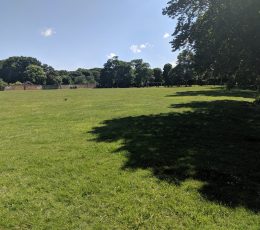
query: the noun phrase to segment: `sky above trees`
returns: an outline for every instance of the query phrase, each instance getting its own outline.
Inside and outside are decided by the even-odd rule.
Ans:
[[[170,43],[170,35],[174,30],[175,26],[175,22],[167,17],[162,15],[162,10],[167,4],[167,0],[147,0],[145,1],[135,0],[38,0],[1,0],[0,15],[0,21],[1,35],[0,39],[1,45],[0,59],[4,59],[10,56],[33,56],[45,63],[52,65],[55,69],[62,69],[73,70],[79,67],[89,68],[96,67],[101,67],[105,61],[115,55],[119,56],[123,60],[129,61],[133,59],[141,58],[150,63],[152,67],[162,67],[166,62],[175,63],[178,53],[172,53]]]

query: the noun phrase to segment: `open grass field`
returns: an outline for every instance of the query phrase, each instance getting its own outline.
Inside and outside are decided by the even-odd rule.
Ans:
[[[260,229],[260,109],[251,103],[255,95],[250,91],[237,91],[227,92],[218,88],[200,87],[186,88],[109,89],[79,90],[27,91],[0,92],[0,229],[242,229]]]

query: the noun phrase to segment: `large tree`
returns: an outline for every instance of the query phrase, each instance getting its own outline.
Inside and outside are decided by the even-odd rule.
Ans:
[[[184,84],[184,79],[183,70],[181,66],[179,65],[176,66],[176,67],[170,70],[169,75],[169,80],[168,87],[169,85],[172,86],[180,86]]]
[[[202,74],[209,72],[207,75],[221,78],[221,80],[231,78],[235,78],[236,81],[245,84],[255,84],[257,78],[260,74],[260,47],[259,43],[260,37],[260,0],[171,0],[162,12],[172,18],[177,19],[177,25],[173,34],[172,48],[175,51],[179,49],[188,48],[194,51],[195,54],[194,59],[196,63],[196,70]]]
[[[171,84],[170,76],[169,74],[172,69],[172,65],[169,63],[167,64],[165,64],[163,70],[163,79],[166,86],[170,86]]]
[[[99,84],[100,82],[100,76],[102,68],[93,68],[88,70],[90,71],[92,76],[93,76],[96,83]]]
[[[122,61],[117,58],[119,57],[112,57],[114,58],[108,60],[104,65],[104,67],[101,71],[100,76],[100,86],[103,87],[109,88],[114,87],[129,87],[133,85],[134,81],[134,76],[133,72],[132,65],[131,63]]]
[[[163,73],[161,69],[162,68],[154,68],[153,70],[154,82],[157,83],[162,84],[163,82]]]
[[[46,84],[46,80],[47,78],[45,73],[42,67],[35,65],[29,65],[26,69],[24,73],[25,80],[35,84]]]
[[[46,75],[46,84],[49,85],[60,85],[62,82],[62,78],[58,71],[57,71],[52,67],[45,64],[42,66]]]
[[[131,63],[133,67],[135,74],[135,85],[138,87],[143,87],[147,85],[151,78],[153,74],[153,72],[150,68],[150,65],[147,63],[143,62],[143,60],[141,59],[134,59],[136,60],[132,60]]]
[[[188,85],[192,85],[192,84],[195,80],[196,74],[194,70],[194,53],[189,50],[184,50],[178,55],[177,60],[177,62],[176,71],[174,71],[180,75],[178,77],[183,80],[181,80],[181,84]]]
[[[121,60],[115,68],[115,83],[117,87],[123,87],[121,88],[130,87],[133,85],[134,81],[134,75],[133,70],[131,64],[131,63],[126,62],[122,61]]]
[[[20,82],[24,82],[25,81],[25,77],[24,72],[25,72],[27,67],[31,65],[37,66],[41,66],[41,62],[34,58],[30,57],[11,57],[9,58],[1,61],[0,68],[0,78],[2,78],[5,82],[10,83],[14,83],[18,81]]]
[[[114,57],[110,59],[104,64],[104,66],[102,70],[101,69],[100,78],[100,86],[106,88],[110,88],[115,87],[115,76],[116,78],[115,69],[116,67],[119,63],[118,57]]]

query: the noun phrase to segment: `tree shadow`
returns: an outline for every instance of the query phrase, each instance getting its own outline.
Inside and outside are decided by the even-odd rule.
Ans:
[[[179,185],[184,181],[191,178],[199,180],[205,183],[199,191],[203,197],[211,201],[217,202],[232,207],[243,206],[251,210],[258,212],[260,209],[260,108],[246,102],[232,101],[214,101],[212,102],[197,102],[186,104],[173,105],[174,108],[193,108],[192,112],[162,114],[146,116],[129,117],[105,121],[101,127],[96,127],[90,132],[96,136],[95,142],[114,142],[119,140],[123,141],[121,147],[117,151],[127,151],[127,161],[122,169],[150,169],[156,178],[163,180]]]
[[[252,99],[256,97],[257,93],[255,91],[249,90],[229,90],[214,88],[216,89],[210,90],[204,90],[179,92],[175,92],[177,93],[173,95],[168,95],[165,97],[177,97],[188,96],[192,97],[197,96],[201,96],[220,97],[239,97]]]

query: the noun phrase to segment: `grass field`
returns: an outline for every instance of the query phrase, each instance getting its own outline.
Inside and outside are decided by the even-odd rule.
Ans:
[[[0,229],[242,229],[260,229],[260,109],[252,104],[254,93],[250,91],[237,91],[227,92],[218,88],[200,87],[186,88],[113,89],[0,92]]]

